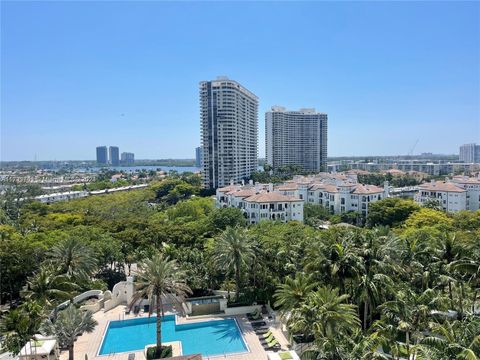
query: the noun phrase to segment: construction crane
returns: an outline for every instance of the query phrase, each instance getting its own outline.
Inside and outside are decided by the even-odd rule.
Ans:
[[[419,141],[419,139],[417,139],[414,144],[411,148],[407,155],[407,156],[411,157],[409,156],[412,156],[415,149]]]

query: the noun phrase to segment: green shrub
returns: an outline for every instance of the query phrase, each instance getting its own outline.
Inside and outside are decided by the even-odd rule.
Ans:
[[[156,351],[158,347],[154,346],[147,349],[147,360],[166,358],[172,357],[172,346],[162,346],[161,352],[159,357]]]

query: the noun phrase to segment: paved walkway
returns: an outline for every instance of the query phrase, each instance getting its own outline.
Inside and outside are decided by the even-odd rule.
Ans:
[[[129,353],[135,353],[135,360],[144,360],[143,350],[135,352],[130,352],[98,356],[98,352],[109,321],[114,320],[121,320],[137,317],[133,314],[125,315],[125,306],[120,305],[115,308],[105,312],[101,310],[93,315],[98,324],[93,332],[89,334],[85,333],[76,340],[74,348],[76,360],[86,360],[85,355],[90,360],[126,360]],[[225,358],[229,360],[263,360],[267,359],[267,354],[261,344],[250,323],[245,316],[233,316],[236,318],[249,349],[248,353],[223,356],[209,357],[205,357],[202,359],[218,359]],[[193,318],[177,317],[178,323],[188,323],[222,319],[222,314],[209,317],[204,316]],[[282,349],[287,349],[288,341],[280,330],[280,327],[274,324],[270,320],[270,324],[273,334],[282,346]],[[60,360],[68,360],[68,351],[61,351]],[[147,314],[142,313],[138,316],[147,316]],[[174,356],[179,354],[174,350]]]

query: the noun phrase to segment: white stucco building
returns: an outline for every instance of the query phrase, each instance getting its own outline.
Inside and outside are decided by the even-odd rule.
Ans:
[[[377,186],[360,184],[357,181],[357,175],[353,173],[342,173],[336,174],[320,173],[314,176],[304,177],[296,177],[291,181],[277,187],[277,190],[284,194],[292,196],[297,196],[308,204],[320,205],[326,208],[332,213],[345,213],[350,211],[354,211],[366,216],[368,212],[369,205],[374,202],[389,196],[389,187],[387,183],[383,188]]]
[[[217,189],[216,198],[216,207],[233,207],[241,209],[250,224],[254,224],[264,220],[269,220],[285,222],[293,220],[303,222],[303,202],[301,199],[283,194],[274,190],[272,185],[256,185],[250,184],[245,186],[241,185],[232,185]]]
[[[43,203],[50,203],[62,201],[66,201],[81,198],[86,197],[89,195],[88,191],[71,191],[67,192],[40,195],[36,197],[34,199]]]
[[[416,202],[422,205],[431,200],[437,200],[444,211],[451,212],[457,212],[463,210],[468,210],[475,211],[480,209],[480,178],[461,176],[455,176],[450,179],[448,178],[444,181],[431,181],[431,182],[419,185],[419,189],[414,198]]]
[[[323,206],[331,212],[336,214],[354,211],[366,216],[371,203],[382,199],[388,196],[389,192],[388,184],[383,188],[372,185],[365,185],[357,183],[357,175],[353,173],[347,174],[336,174],[320,173],[313,176],[297,176],[292,180],[275,187],[271,184],[264,184],[232,185],[217,189],[216,196],[216,207],[233,207],[241,209],[250,223],[256,223],[262,220],[277,220],[285,222],[292,220],[303,221],[303,207],[305,203]]]
[[[414,197],[414,200],[421,205],[422,205],[431,200],[437,200],[442,209],[448,212],[455,212],[466,209],[467,197],[467,191],[455,184],[447,181],[438,181],[432,180],[431,182],[419,185],[419,189],[417,193]]]

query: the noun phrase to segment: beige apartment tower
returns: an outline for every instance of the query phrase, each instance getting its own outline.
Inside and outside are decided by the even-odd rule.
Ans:
[[[266,160],[267,164],[271,165],[275,171],[284,166],[292,165],[299,166],[308,172],[318,172],[327,170],[327,114],[316,112],[315,109],[301,109],[297,111],[288,111],[283,107],[275,106],[265,115],[266,127]]]

